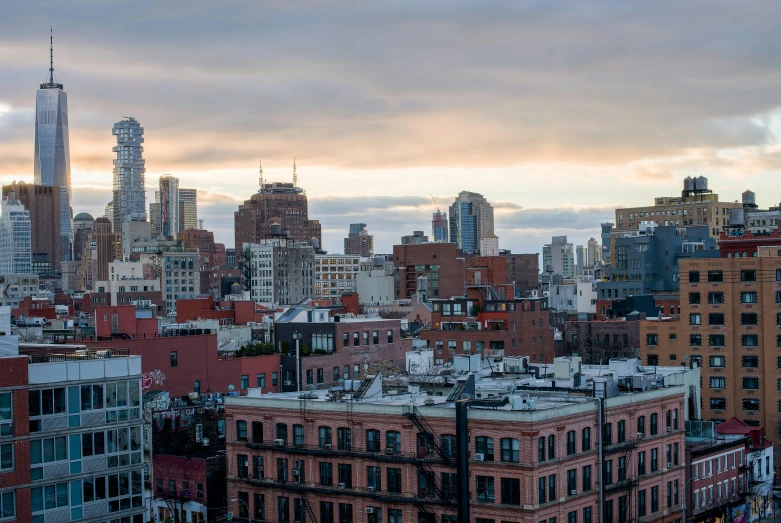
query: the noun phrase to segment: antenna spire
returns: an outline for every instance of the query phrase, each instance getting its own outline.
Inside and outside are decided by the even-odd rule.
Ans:
[[[54,83],[53,74],[54,71],[53,66],[53,29],[50,25],[50,68],[49,70],[50,74],[49,83],[52,84]]]
[[[296,187],[298,186],[297,181],[296,162],[294,156],[293,171],[293,186]]]
[[[262,160],[260,161],[259,176],[259,192],[262,192],[264,183],[263,173],[262,164]]]

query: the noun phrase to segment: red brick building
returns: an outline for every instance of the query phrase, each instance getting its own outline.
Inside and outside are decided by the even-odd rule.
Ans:
[[[755,257],[760,246],[777,246],[781,248],[781,231],[777,230],[767,233],[746,231],[741,229],[732,231],[722,231],[719,240],[719,248],[721,257],[726,258]]]
[[[553,395],[532,389],[500,394],[496,399],[452,402],[444,394],[422,398],[406,391],[386,395],[374,380],[365,380],[356,393],[317,391],[303,396],[255,395],[226,398],[228,482],[229,507],[240,521],[257,520],[273,523],[309,520],[349,523],[356,521],[384,522],[511,522],[536,523],[543,521],[617,522],[622,521],[672,522],[679,520],[684,482],[684,387],[664,387],[641,392],[629,392],[598,400],[589,394]]]
[[[252,301],[231,301],[215,302],[214,297],[210,296],[205,298],[185,299],[177,301],[177,324],[202,319],[217,319],[222,324],[244,325],[253,322],[262,322],[265,316],[273,315],[273,311]]]
[[[452,296],[461,296],[465,293],[466,266],[464,258],[459,256],[456,243],[424,243],[426,244],[395,245],[393,249],[393,259],[395,274],[395,299],[408,299],[417,292],[418,277],[425,277],[427,282],[427,296],[432,297],[439,297],[448,298]]]

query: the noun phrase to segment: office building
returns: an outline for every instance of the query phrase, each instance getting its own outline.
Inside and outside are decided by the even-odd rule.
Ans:
[[[183,242],[186,249],[190,250],[197,249],[199,253],[201,270],[206,270],[214,267],[225,266],[227,262],[224,245],[214,241],[214,233],[210,231],[198,229],[184,229],[177,234],[177,239]]]
[[[139,241],[147,240],[152,238],[150,222],[144,221],[124,221],[120,234],[121,240],[121,260],[130,260],[132,253],[132,249],[135,243]]]
[[[192,299],[201,293],[200,285],[201,281],[199,261],[199,252],[192,250],[179,252],[167,251],[159,255],[164,265],[161,272],[161,285],[164,295],[166,310],[169,315],[175,315],[177,300],[182,299]]]
[[[59,222],[60,244],[59,253],[61,262],[71,260],[72,236],[72,209],[71,205],[72,195],[70,165],[67,96],[62,84],[55,82],[53,63],[53,46],[50,38],[50,61],[49,76],[47,82],[40,84],[36,97],[35,141],[34,162],[34,185],[59,187],[60,201],[59,207],[60,217]]]
[[[308,216],[308,201],[303,189],[294,184],[281,182],[261,183],[260,190],[249,199],[244,202],[234,214],[235,240],[235,248],[238,253],[244,252],[243,245],[247,243],[260,243],[264,240],[272,237],[272,226],[278,225],[282,231],[286,231],[289,239],[321,247],[321,226],[319,220],[310,220]]]
[[[5,196],[0,204],[0,275],[6,276],[13,274],[28,274],[32,272],[31,231],[30,213],[16,197],[15,193],[11,191]]]
[[[112,199],[105,207],[103,217],[109,220],[109,224],[110,223],[113,231],[114,227],[114,203]]]
[[[143,150],[142,146],[144,130],[134,117],[126,117],[113,125],[112,134],[117,138],[117,145],[112,149],[116,154],[113,171],[113,218],[112,222],[115,232],[122,232],[125,221],[135,221],[146,222],[145,175],[145,162],[142,156]]]
[[[481,362],[479,356],[462,356],[454,366],[460,371],[447,377],[436,370],[417,376],[411,372],[395,381],[383,379],[382,373],[359,380],[340,380],[338,388],[283,394],[251,387],[245,396],[226,397],[228,485],[229,508],[241,519],[276,521],[370,521],[407,522],[568,521],[572,522],[671,521],[682,508],[685,479],[684,428],[688,403],[697,401],[698,369],[639,367],[638,360],[617,360],[603,366],[583,367],[577,358],[558,358],[554,364],[538,366],[543,379],[538,379],[523,357]],[[655,384],[645,390],[620,388],[615,383],[638,379]],[[422,353],[409,353],[410,367],[426,356]],[[490,377],[494,369],[503,377]]]
[[[121,260],[122,256],[121,247],[121,235],[112,231],[111,224],[107,218],[98,218],[93,225],[93,229],[89,236],[89,244],[88,248],[89,254],[86,258],[82,257],[83,261],[89,266],[87,282],[90,287],[93,282],[99,280],[104,281],[109,278],[109,264],[116,260]]]
[[[371,257],[374,253],[374,237],[368,234],[367,224],[362,223],[351,224],[349,230],[348,237],[344,239],[344,250],[345,254],[358,256],[366,258]]]
[[[191,229],[201,229],[199,222],[197,208],[197,189],[193,189],[179,188],[179,231]]]
[[[479,251],[480,239],[490,233],[494,233],[494,209],[481,194],[465,191],[461,191],[449,210],[450,217],[449,228],[450,241],[456,243],[461,252],[467,254],[474,254]]]
[[[449,242],[449,230],[447,213],[438,210],[432,214],[432,237],[434,242]]]
[[[731,223],[730,214],[731,209],[742,209],[744,204],[737,202],[719,202],[719,195],[709,190],[707,178],[702,176],[694,178],[686,177],[680,197],[655,197],[653,205],[649,206],[615,209],[616,227],[622,230],[638,229],[643,222],[653,222],[658,226],[674,226],[678,227],[697,226],[707,226],[711,239],[718,240],[721,229]]]
[[[179,219],[180,215],[179,206],[179,179],[170,175],[162,175],[159,181],[159,197],[160,211],[160,223],[159,228],[160,236],[167,237],[176,237],[179,231]]]
[[[588,264],[588,254],[587,247],[582,245],[578,245],[575,249],[576,257],[576,271],[578,276],[582,276],[587,268],[592,268]]]
[[[343,293],[357,292],[357,279],[360,272],[360,257],[355,255],[333,254],[315,254],[315,292],[314,297],[318,299],[328,299],[338,303]]]
[[[575,275],[573,244],[567,242],[567,236],[554,236],[551,243],[543,246],[543,270],[548,273],[559,274],[566,279],[572,279]]]
[[[614,225],[613,223],[607,222],[601,224],[601,232],[600,236],[601,240],[601,260],[607,265],[612,265],[611,242],[610,244],[611,231]]]
[[[150,227],[152,238],[157,238],[162,236],[161,222],[162,216],[162,209],[160,201],[160,190],[155,191],[155,201],[150,203],[149,205]]]
[[[29,211],[31,230],[31,252],[40,262],[51,267],[56,271],[60,271],[60,228],[59,223],[60,217],[60,194],[59,187],[44,186],[27,184],[20,182],[2,186],[3,198],[7,198],[12,191],[16,199]]]
[[[5,371],[0,382],[0,431],[3,437],[3,483],[0,489],[0,508],[4,517],[18,521],[123,521],[130,523],[144,523],[144,487],[143,440],[141,404],[141,358],[115,348],[105,351],[74,350],[79,347],[58,345],[55,351],[34,346],[10,347],[3,351],[2,363]]]
[[[245,278],[245,284],[250,293],[250,298],[256,302],[278,305],[293,305],[305,299],[315,297],[315,255],[313,246],[291,239],[280,237],[266,240],[258,244],[246,244],[244,248],[246,257],[250,265],[248,272],[249,278]]]
[[[94,218],[88,213],[83,212],[76,215],[73,220],[74,234],[74,240],[73,255],[75,261],[81,260],[84,250],[88,245],[88,238],[89,234],[92,230],[94,222]]]
[[[235,268],[237,266],[236,263],[236,249],[234,248],[227,248],[226,251],[226,258],[227,266],[231,268]]]
[[[588,240],[587,245],[587,252],[586,263],[589,268],[593,268],[600,264],[602,259],[601,256],[601,249],[599,244],[596,239],[592,237]]]

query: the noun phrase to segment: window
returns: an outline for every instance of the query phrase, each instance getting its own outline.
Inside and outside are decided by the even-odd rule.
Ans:
[[[745,291],[741,293],[741,303],[746,304],[753,304],[757,303],[757,293],[752,291]]]
[[[303,447],[305,444],[305,440],[304,429],[303,425],[295,424],[293,427],[293,445],[296,447]]]
[[[759,377],[743,377],[742,379],[743,389],[748,390],[759,390]]]
[[[402,509],[388,509],[388,523],[402,523]],[[325,523],[324,521],[320,523]]]
[[[585,427],[582,431],[582,440],[581,451],[584,452],[590,450],[591,446],[591,432],[590,427]]]
[[[252,441],[255,443],[263,443],[263,427],[262,422],[256,421],[252,421]]]
[[[249,472],[248,459],[248,455],[237,454],[237,474],[239,478],[248,478]]]
[[[501,504],[520,505],[520,480],[516,478],[501,478]]]
[[[333,485],[333,470],[332,463],[328,462],[320,462],[319,467],[320,485],[329,487]]]
[[[287,425],[283,423],[277,423],[276,428],[276,439],[282,440],[284,445],[287,445],[288,435]]]
[[[700,273],[697,271],[690,271],[689,274],[689,283],[699,283],[700,279]]]
[[[254,515],[254,519],[261,520],[265,520],[265,497],[263,494],[259,494],[255,493],[253,495]],[[202,495],[202,489],[201,492]]]
[[[701,302],[701,296],[699,292],[690,292],[689,295],[689,304],[700,304]]]
[[[494,502],[494,478],[487,476],[476,476],[477,501],[490,502]]]
[[[650,469],[651,473],[655,473],[659,470],[658,465],[658,450],[657,448],[653,448],[652,450],[651,448],[650,461]]]
[[[726,388],[726,378],[724,377],[710,377],[710,388],[713,389],[722,389]]]
[[[709,360],[711,368],[724,368],[726,364],[726,360],[725,356],[710,356]]]
[[[177,367],[178,365],[178,352],[176,351],[171,351],[170,354],[170,366],[173,367]]]
[[[592,487],[591,466],[592,465],[588,465],[583,467],[582,472],[582,490],[585,492],[591,491]]]
[[[757,313],[741,313],[741,325],[758,325],[758,317]]]
[[[612,460],[605,460],[603,463],[603,479],[606,485],[609,485],[613,483],[612,472]]]
[[[653,412],[650,416],[650,434],[655,436],[658,432],[658,414]]]
[[[741,282],[755,282],[756,280],[756,271],[754,270],[741,270],[740,273]]]
[[[651,487],[651,513],[659,512],[659,501],[658,486]]]
[[[741,340],[742,346],[747,347],[758,347],[758,335],[754,334],[745,334],[741,336]]]
[[[577,511],[569,511],[568,514],[567,519],[567,523],[577,523]]]
[[[721,292],[712,292],[708,293],[708,303],[711,304],[723,304],[724,302],[724,294]]]
[[[714,283],[718,283],[723,282],[723,272],[721,271],[708,271],[708,282]]]
[[[388,492],[401,494],[402,490],[402,479],[401,469],[397,468],[386,468],[387,482],[387,488]]]
[[[34,514],[58,508],[67,507],[69,503],[68,494],[68,483],[64,482],[31,489],[31,497],[32,513]]]
[[[249,387],[249,376],[247,375],[242,375],[240,379],[240,386],[242,390],[250,388]]]
[[[759,399],[755,398],[744,398],[742,402],[743,406],[743,410],[754,411],[759,410],[760,404]]]
[[[257,374],[257,387],[263,388],[266,384],[265,378],[265,374],[263,373],[259,373],[261,374]]]
[[[712,409],[719,410],[723,410],[727,408],[726,398],[711,398],[710,401],[710,408]]]
[[[645,434],[645,416],[640,415],[637,419],[637,432],[640,434]]]
[[[322,426],[318,428],[318,438],[319,436],[318,443],[320,448],[325,448],[332,445],[332,429],[329,427]]]
[[[505,438],[501,438],[501,461],[506,462],[519,462],[519,442],[517,439]]]
[[[373,466],[367,466],[367,487],[376,491],[381,491],[381,468]]]
[[[638,453],[638,475],[641,476],[646,474],[646,451],[642,451]]]
[[[715,325],[719,326],[724,325],[725,321],[725,315],[722,313],[710,313],[708,316],[709,325]]]
[[[392,452],[387,450],[391,448],[393,453],[400,454],[401,452],[401,433],[397,431],[388,431],[386,435],[386,452]],[[455,441],[453,441],[453,449],[452,447],[453,457],[455,454]]]
[[[553,435],[549,435],[548,438],[548,459],[550,460],[555,459],[555,436]],[[514,461],[518,461],[516,458]]]
[[[617,443],[621,443],[625,442],[626,428],[625,430],[626,424],[625,420],[620,420],[617,424]]]
[[[339,503],[339,523],[353,523],[353,515],[352,504]]]
[[[452,459],[456,457],[456,435],[442,435],[440,439],[440,447],[444,455]]]
[[[659,364],[658,355],[648,355],[647,360],[649,366],[656,366]]]
[[[277,477],[278,481],[283,482],[288,482],[288,458],[277,458]]]
[[[380,438],[380,432],[377,430],[371,429],[366,431],[366,450],[369,452],[380,452],[381,441]]]
[[[603,427],[603,439],[605,444],[608,445],[612,445],[612,424],[610,423],[606,423]]]
[[[387,343],[389,344],[393,343],[393,330],[387,330]]]
[[[576,486],[576,469],[571,469],[567,471],[567,495],[574,495],[577,489]]]
[[[494,448],[493,439],[489,437],[483,436],[478,436],[476,439],[476,447],[475,452],[483,455],[483,461],[494,461]]]
[[[261,456],[253,456],[253,479],[264,479],[264,458]],[[200,498],[204,497],[203,496],[203,483],[197,483],[197,487],[200,487]]]
[[[718,334],[710,334],[708,337],[708,343],[710,347],[725,347],[725,336]]]
[[[701,325],[701,314],[697,313],[691,313],[690,316],[690,325]]]
[[[583,510],[583,523],[592,523],[592,507],[585,507]]]
[[[278,496],[278,521],[281,523],[289,523],[290,512],[289,507],[289,498],[284,496]]]
[[[544,462],[546,458],[545,447],[545,438],[543,437],[539,437],[538,440],[538,461],[543,462]]]
[[[574,455],[576,452],[576,445],[575,441],[576,437],[575,431],[567,431],[567,455]]]
[[[272,372],[272,386],[275,387],[278,385],[278,373],[276,372]],[[322,372],[322,369],[318,369],[318,371],[321,375]],[[321,383],[322,382],[322,378],[319,382]]]
[[[339,450],[351,450],[351,429],[343,427],[339,427],[337,430],[337,440]]]
[[[346,488],[352,488],[352,464],[339,464],[338,469],[338,482],[344,484]]]
[[[201,381],[199,380],[194,380],[194,384],[193,389],[194,393],[199,394],[200,394],[201,390]]]
[[[758,356],[742,356],[742,368],[758,368],[759,364],[759,360]]]
[[[236,423],[237,441],[247,441],[247,422],[243,420],[237,420]]]
[[[691,334],[690,337],[690,346],[693,347],[701,347],[702,345],[702,335],[698,334]]]

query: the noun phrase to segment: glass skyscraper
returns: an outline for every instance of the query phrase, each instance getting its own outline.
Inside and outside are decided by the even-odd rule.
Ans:
[[[478,252],[481,238],[494,233],[494,215],[493,208],[481,194],[466,191],[461,191],[449,209],[450,218],[449,222],[450,234],[450,242],[457,243],[459,250],[464,254],[474,254]]]
[[[145,178],[145,163],[142,157],[143,147],[142,148],[144,130],[134,117],[125,117],[122,121],[115,123],[111,133],[117,137],[117,144],[113,149],[117,156],[114,161],[113,178],[113,227],[115,232],[122,232],[123,221],[146,221]]]
[[[68,124],[67,95],[63,89],[63,85],[55,82],[51,47],[50,50],[50,65],[48,82],[40,84],[36,99],[35,145],[34,164],[34,180],[37,185],[60,187],[60,261],[71,261],[72,228],[71,183]]]

